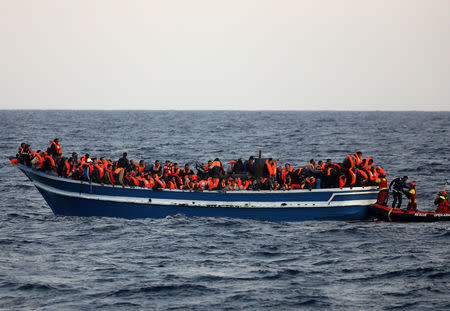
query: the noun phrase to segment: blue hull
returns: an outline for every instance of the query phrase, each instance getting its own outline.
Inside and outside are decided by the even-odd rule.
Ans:
[[[53,211],[55,215],[76,216],[94,216],[119,217],[131,219],[138,218],[162,218],[178,214],[183,214],[187,216],[210,217],[224,217],[279,221],[330,220],[361,220],[367,217],[368,206],[376,201],[377,193],[376,187],[333,189],[298,190],[282,191],[235,191],[231,192],[213,191],[198,192],[194,191],[172,190],[156,191],[137,187],[133,188],[107,185],[103,186],[49,175],[19,164],[18,166],[35,185]]]

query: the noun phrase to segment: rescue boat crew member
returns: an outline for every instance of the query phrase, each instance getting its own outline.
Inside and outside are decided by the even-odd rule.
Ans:
[[[438,206],[437,207],[436,212],[443,213],[450,213],[450,207],[447,194],[446,191],[440,191],[437,198],[435,199],[434,204]]]
[[[384,172],[379,174],[381,175],[375,181],[379,186],[379,191],[377,200],[377,204],[385,206],[387,206],[388,201],[389,197],[389,192],[387,184],[387,180],[385,177],[385,176]]]
[[[416,192],[415,187],[415,183],[411,182],[410,184],[409,182],[409,187],[408,191],[404,191],[407,196],[409,200],[407,207],[407,210],[410,211],[417,211]]]
[[[392,193],[394,198],[393,199],[392,207],[395,208],[400,208],[402,201],[402,192],[403,192],[405,188],[407,188],[406,182],[408,178],[409,177],[405,176],[400,179],[401,178],[397,178],[392,181],[389,186],[389,190],[393,189]],[[395,206],[397,201],[398,201],[397,207]]]

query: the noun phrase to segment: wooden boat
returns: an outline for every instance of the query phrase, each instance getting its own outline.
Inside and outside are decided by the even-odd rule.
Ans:
[[[271,191],[205,191],[173,190],[153,190],[148,188],[112,186],[85,182],[68,178],[63,178],[48,174],[21,164],[16,165],[34,184],[49,205],[55,215],[76,216],[96,216],[134,218],[161,218],[182,213],[187,216],[212,217],[227,217],[253,219],[272,221],[336,220],[360,220],[366,218],[369,205],[376,201],[378,191],[377,187],[333,188],[307,190]]]

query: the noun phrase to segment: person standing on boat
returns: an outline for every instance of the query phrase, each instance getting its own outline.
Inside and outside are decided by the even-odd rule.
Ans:
[[[389,191],[387,185],[387,180],[385,175],[383,171],[375,181],[379,186],[379,191],[377,200],[377,204],[385,206],[387,206],[388,201],[389,197]]]
[[[407,210],[409,211],[413,211],[413,212],[417,211],[416,192],[415,187],[415,183],[411,182],[410,184],[409,182],[409,189],[403,193],[408,197],[409,201],[407,206]]]
[[[62,150],[58,138],[56,138],[52,141],[50,141],[50,144],[47,150],[47,154],[54,157],[54,158],[62,156]]]
[[[390,192],[392,187],[393,188],[392,192],[393,196],[393,200],[392,207],[395,208],[396,203],[398,200],[397,208],[400,208],[402,201],[402,193],[406,187],[407,188],[406,182],[408,178],[409,177],[405,176],[400,179],[399,177],[395,179],[390,183],[389,188]]]
[[[127,154],[125,151],[123,154],[123,157],[118,160],[118,163],[117,167],[120,168],[124,168],[126,170],[128,168],[129,164],[129,160],[127,158]]]
[[[435,199],[434,204],[438,206],[437,207],[436,212],[441,213],[450,213],[450,206],[448,200],[447,192],[445,191],[440,191],[437,198]]]

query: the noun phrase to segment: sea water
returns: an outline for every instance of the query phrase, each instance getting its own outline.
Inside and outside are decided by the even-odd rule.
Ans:
[[[86,111],[0,111],[1,136],[0,187],[0,310],[139,310],[143,309],[196,310],[403,310],[450,310],[449,286],[450,276],[450,223],[423,223],[347,222],[341,221],[280,223],[222,218],[188,218],[182,215],[158,220],[150,219],[131,220],[108,218],[55,217],[34,186],[21,172],[10,165],[7,157],[15,154],[21,142],[31,143],[33,150],[46,149],[51,139],[59,137],[65,156],[74,151],[117,160],[123,152],[128,152],[128,158],[149,162],[171,160],[180,164],[202,162],[219,157],[223,162],[257,155],[261,148],[264,157],[274,157],[297,167],[304,166],[311,158],[341,162],[347,153],[359,151],[384,167],[389,182],[396,177],[406,175],[417,184],[418,205],[421,210],[434,210],[433,200],[450,176],[449,154],[450,112],[284,112]]]

